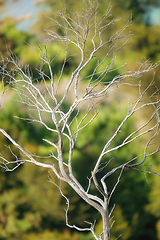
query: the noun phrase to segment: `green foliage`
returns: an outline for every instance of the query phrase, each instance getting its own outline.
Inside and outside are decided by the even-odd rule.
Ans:
[[[2,45],[1,44],[0,50],[2,50],[4,52],[8,50],[12,50],[18,57],[22,50],[24,45],[25,45],[25,42],[29,42],[32,37],[32,36],[22,31],[16,29],[16,22],[14,19],[10,18],[6,18],[1,22],[0,31],[1,37],[0,35],[1,40],[3,43],[3,47]],[[3,48],[4,45],[5,46],[4,49]]]
[[[160,218],[160,206],[159,202],[160,188],[160,183],[159,178],[155,178],[152,184],[150,193],[149,194],[149,204],[147,206],[147,210],[151,213],[155,215],[156,217]],[[160,165],[159,167],[159,165],[153,170],[159,174]]]
[[[32,233],[22,236],[21,240],[46,240],[50,239],[63,240],[71,240],[69,239],[76,240],[93,240],[93,238],[89,236],[89,234],[86,235],[82,234],[72,233],[74,234],[70,233],[70,231],[69,230],[65,230],[62,232],[61,233],[55,230],[56,231],[52,231],[46,230],[43,232],[38,234],[36,233]]]
[[[39,142],[40,136],[41,135],[37,130],[37,134],[34,125],[30,124],[30,123],[20,119],[21,118],[27,119],[29,117],[28,116],[24,108],[19,109],[19,115],[17,118],[17,108],[21,107],[20,106],[19,104],[16,104],[16,101],[14,97],[13,97],[9,104],[6,105],[5,110],[6,111],[2,110],[0,112],[0,124],[1,128],[4,128],[8,133],[12,135],[14,139],[22,144],[27,141],[31,143]],[[36,137],[37,135],[37,139],[34,139],[34,135]]]
[[[158,56],[160,49],[159,43],[160,33],[160,27],[156,26],[152,27],[148,27],[143,24],[138,24],[140,25],[133,25],[132,28],[134,33],[136,33],[136,38],[134,38],[133,37],[131,46],[134,51],[138,52],[140,51],[142,56],[155,62],[159,60]]]

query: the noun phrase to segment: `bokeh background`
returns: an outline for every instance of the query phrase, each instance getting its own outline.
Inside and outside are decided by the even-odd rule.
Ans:
[[[0,240],[47,240],[51,239],[62,240],[93,240],[92,235],[87,233],[78,233],[66,227],[64,210],[66,206],[56,186],[48,181],[48,171],[33,165],[25,164],[13,172],[6,172],[0,167]],[[45,29],[53,28],[52,16],[62,9],[63,1],[51,0],[36,1],[32,0],[0,0],[0,44],[1,60],[6,57],[8,49],[12,50],[22,64],[29,64],[34,78],[38,77],[36,69],[41,64],[37,47],[45,45],[47,37]],[[160,240],[160,178],[153,175],[146,175],[132,171],[125,171],[117,190],[113,196],[112,202],[116,204],[114,212],[115,223],[112,229],[112,240],[122,234],[121,240]],[[160,0],[112,0],[112,16],[119,19],[109,31],[108,35],[121,28],[129,19],[133,19],[131,29],[134,34],[129,43],[117,53],[117,65],[127,62],[126,69],[135,70],[138,62],[144,57],[155,63],[160,60]],[[87,130],[87,137],[85,133],[81,135],[74,154],[74,167],[78,169],[77,176],[83,185],[87,184],[85,177],[89,173],[90,167],[100,151],[106,137],[112,133],[125,113],[126,107],[120,96],[116,96],[109,105],[105,106],[106,111],[102,111]],[[0,112],[0,127],[5,129],[19,143],[32,152],[44,157],[49,150],[47,145],[41,139],[51,134],[43,128],[32,123],[27,123],[14,117],[14,115],[27,118],[30,113],[15,100],[14,94],[11,89],[3,97]],[[96,232],[99,232],[102,224],[97,213],[82,201],[71,189],[64,185],[63,190],[71,202],[69,217],[70,223],[84,226],[83,220],[98,219]],[[129,157],[138,156],[142,144],[138,142],[126,149],[121,150],[113,157],[118,158],[120,162]],[[10,143],[0,134],[0,151],[7,159],[14,159],[7,147]],[[160,168],[160,155],[156,154],[148,160],[149,170],[157,172]],[[143,120],[149,112],[143,112],[139,118],[128,122],[124,132],[125,136],[138,122]],[[63,51],[52,64],[53,72],[58,73],[65,56]],[[66,7],[79,11],[82,1],[66,0]],[[70,74],[78,60],[76,56],[68,64],[65,72],[66,76]],[[53,43],[47,47],[51,58],[55,56],[57,51],[57,45]],[[100,0],[99,14],[102,14],[109,4],[107,0]],[[160,87],[160,68],[156,68],[155,85]],[[143,78],[144,89],[152,78],[152,73]],[[94,61],[84,74],[88,75],[95,66]],[[107,184],[112,185],[115,180],[113,176]],[[133,95],[137,94],[135,89],[131,89]],[[17,151],[12,145],[12,150],[19,155]],[[120,73],[120,69],[112,75]],[[108,75],[108,79],[114,76]],[[156,144],[160,144],[158,138]]]

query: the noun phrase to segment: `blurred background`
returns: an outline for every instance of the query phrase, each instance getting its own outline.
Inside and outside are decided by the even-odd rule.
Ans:
[[[66,227],[64,210],[66,206],[65,202],[62,198],[57,187],[48,181],[48,171],[33,165],[25,164],[13,172],[6,172],[0,167],[0,240],[47,240],[51,239],[62,240],[93,240],[92,235],[87,233],[78,233]],[[0,0],[0,44],[1,60],[7,56],[7,50],[11,49],[23,65],[29,64],[34,78],[38,77],[36,69],[41,64],[37,47],[45,45],[47,37],[45,29],[49,29],[53,27],[52,16],[62,9],[63,1],[49,0],[36,1],[34,0]],[[112,229],[112,236],[111,240],[116,239],[122,232],[123,236],[119,239],[128,240],[160,240],[160,178],[153,175],[145,175],[141,173],[132,171],[126,171],[117,190],[113,196],[112,202],[117,204],[114,211],[114,217],[115,223]],[[131,28],[134,34],[129,43],[117,53],[117,66],[123,62],[127,62],[127,69],[135,70],[137,62],[144,58],[148,59],[154,63],[160,60],[160,0],[112,0],[112,8],[111,12],[114,18],[120,18],[110,30],[109,34],[116,31],[122,27],[129,19],[133,20]],[[82,134],[76,147],[74,158],[75,170],[78,165],[77,177],[83,185],[87,184],[85,177],[89,173],[90,167],[93,161],[99,153],[107,135],[112,133],[125,114],[126,106],[123,101],[121,106],[118,105],[120,98],[116,99],[108,106],[107,111],[102,111],[95,120],[93,125],[88,128],[87,135]],[[13,91],[7,91],[3,98],[2,105],[0,112],[0,127],[5,129],[16,141],[32,152],[38,155],[45,156],[49,149],[47,145],[40,139],[49,137],[49,132],[33,123],[27,124],[23,121],[14,117],[14,115],[27,118],[30,113],[16,101],[11,101],[15,99]],[[88,220],[98,218],[98,223],[96,229],[97,234],[100,230],[101,226],[100,216],[80,199],[68,186],[64,185],[63,188],[64,193],[69,196],[71,203],[69,218],[70,222],[84,227],[84,220]],[[119,159],[119,161],[137,156],[141,149],[141,143],[138,142],[133,145],[116,153],[114,157]],[[12,153],[6,149],[9,143],[3,135],[0,135],[0,151],[7,159],[13,159]],[[149,159],[149,170],[157,172],[160,168],[160,155],[157,154]],[[53,72],[58,73],[59,69],[63,62],[65,55],[63,51],[52,64]],[[82,2],[71,0],[66,0],[66,5],[69,10],[71,8],[78,12]],[[67,65],[65,72],[66,76],[69,75],[76,64],[78,60],[75,56]],[[143,119],[136,119],[133,121],[129,121],[126,126],[124,131],[126,135],[136,125],[136,121],[143,121]],[[57,50],[57,45],[51,44],[48,47],[48,51],[51,57],[55,57]],[[100,0],[99,14],[102,14],[108,5],[109,1],[104,0]],[[160,87],[160,68],[156,68],[155,85]],[[144,79],[144,89],[152,78],[152,74],[147,74]],[[95,66],[94,61],[85,74],[88,75]],[[114,176],[107,181],[111,186],[114,181]],[[145,119],[148,112],[144,112],[140,117]],[[119,69],[108,77],[121,73]],[[132,94],[137,95],[136,90],[132,89]],[[19,155],[17,151],[12,145],[12,150]]]

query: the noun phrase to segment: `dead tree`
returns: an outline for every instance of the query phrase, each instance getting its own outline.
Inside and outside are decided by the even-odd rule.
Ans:
[[[100,236],[96,236],[94,229],[94,223],[85,223],[89,224],[85,229],[74,225],[70,225],[68,220],[69,200],[63,193],[60,184],[58,187],[67,204],[66,213],[66,225],[81,231],[91,231],[95,239],[100,240],[100,239],[109,240],[111,227],[110,218],[112,212],[108,212],[110,200],[119,182],[124,169],[127,168],[134,170],[140,171],[139,166],[145,163],[146,158],[159,151],[159,148],[152,150],[148,150],[153,141],[159,135],[159,114],[160,104],[158,96],[160,90],[156,89],[150,97],[146,95],[147,90],[153,85],[153,80],[145,90],[141,91],[141,79],[142,75],[154,70],[156,66],[147,61],[141,63],[136,71],[126,71],[106,81],[107,74],[117,68],[114,64],[115,58],[118,50],[122,48],[127,43],[130,33],[126,31],[130,24],[130,22],[110,36],[107,31],[117,20],[112,18],[110,13],[111,9],[110,4],[103,16],[98,16],[98,3],[93,1],[83,1],[81,13],[75,13],[63,11],[59,13],[58,20],[52,20],[57,28],[63,31],[47,31],[49,44],[59,44],[65,51],[65,58],[58,76],[55,76],[51,66],[53,59],[49,59],[47,55],[47,48],[43,50],[39,48],[41,54],[42,64],[48,65],[49,74],[46,74],[41,68],[39,71],[40,80],[33,80],[29,67],[22,68],[17,58],[10,52],[3,66],[0,71],[3,83],[4,79],[8,79],[8,85],[12,87],[17,93],[21,102],[27,106],[34,113],[28,120],[41,124],[52,133],[55,133],[57,137],[57,142],[52,142],[47,139],[42,139],[55,149],[50,156],[53,162],[52,164],[48,164],[33,155],[21,146],[4,130],[0,128],[0,131],[14,146],[18,148],[21,154],[21,158],[15,157],[15,161],[10,161],[1,155],[1,166],[7,171],[12,171],[25,162],[29,162],[44,168],[50,169],[61,182],[65,182],[88,204],[94,208],[100,213],[103,223],[103,229]],[[125,117],[112,135],[110,139],[106,139],[95,165],[90,171],[90,175],[87,189],[85,189],[76,178],[72,166],[72,157],[75,147],[76,142],[84,128],[87,133],[87,126],[92,124],[98,113],[98,102],[108,96],[114,94],[112,90],[121,91],[122,84],[127,84],[137,86],[139,94],[135,102],[128,101],[128,110]],[[108,166],[109,162],[104,163],[105,156],[139,139],[145,137],[146,142],[142,154],[142,159],[138,162],[139,158],[130,159],[122,164],[117,164],[115,168],[108,170]],[[118,145],[113,147],[112,144],[129,118],[135,115],[144,108],[152,107],[153,111],[149,119],[131,133]],[[79,57],[79,62],[68,78],[64,77],[64,71],[68,60],[73,57],[68,53],[71,48],[76,50],[75,54]],[[106,179],[118,170],[120,173],[116,183],[110,193],[108,192]],[[81,74],[91,62],[93,58],[97,60],[96,66],[92,71],[92,73],[83,79]],[[68,158],[67,162],[64,161],[63,152],[63,145],[64,139],[68,146]],[[94,185],[101,197],[94,195],[90,192],[91,185]],[[70,107],[65,111],[63,106],[70,95]],[[102,161],[104,174],[99,181],[97,178],[97,173],[102,170]],[[52,127],[47,124],[44,119],[44,115],[52,120]],[[8,86],[3,84],[3,96]],[[108,62],[102,71],[101,67],[107,60]],[[11,70],[7,71],[7,64],[11,64]],[[88,113],[93,113],[92,117],[88,120]],[[122,70],[124,65],[118,67]],[[103,53],[103,58],[99,56]],[[91,46],[89,50],[87,46]]]

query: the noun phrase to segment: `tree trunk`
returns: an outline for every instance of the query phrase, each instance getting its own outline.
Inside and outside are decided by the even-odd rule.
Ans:
[[[102,215],[103,225],[103,234],[104,240],[110,240],[110,226],[109,221],[108,212],[106,209],[105,211]]]

